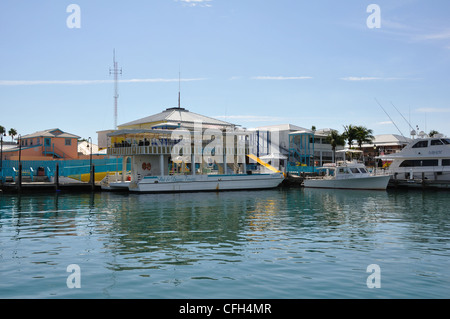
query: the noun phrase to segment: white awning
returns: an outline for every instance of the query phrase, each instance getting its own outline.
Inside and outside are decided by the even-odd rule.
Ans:
[[[268,160],[273,159],[287,159],[287,156],[284,155],[279,153],[270,153],[272,154],[265,155],[260,157],[260,159],[264,159]]]

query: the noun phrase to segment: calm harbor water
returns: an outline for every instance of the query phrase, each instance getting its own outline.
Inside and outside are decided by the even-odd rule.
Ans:
[[[450,298],[450,197],[448,192],[396,191],[354,191],[299,189],[276,189],[266,191],[207,193],[166,194],[162,195],[109,193],[16,195],[0,194],[0,298],[284,298]],[[380,284],[378,288],[369,288],[367,267],[373,264],[379,265],[378,277],[369,282]],[[80,284],[80,288],[69,288],[68,277]],[[67,272],[67,266],[77,264],[79,272]]]

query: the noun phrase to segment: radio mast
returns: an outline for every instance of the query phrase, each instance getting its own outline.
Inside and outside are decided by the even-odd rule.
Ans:
[[[119,70],[118,65],[118,64],[115,59],[115,48],[113,51],[113,68],[109,70],[110,75],[113,74],[114,76],[114,129],[117,130],[117,118],[118,110],[117,103],[119,95],[118,94],[118,74],[122,75],[122,69],[120,68]]]

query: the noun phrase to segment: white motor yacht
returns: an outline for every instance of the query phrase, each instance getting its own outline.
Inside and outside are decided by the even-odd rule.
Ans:
[[[326,164],[318,170],[324,170],[326,175],[314,178],[306,178],[303,183],[304,187],[317,188],[351,189],[381,190],[385,190],[387,187],[390,179],[390,175],[375,175],[369,172],[365,165],[355,160],[348,161],[344,160],[336,163]],[[342,150],[342,152],[350,152],[355,153],[361,151],[349,150]]]
[[[433,137],[421,136],[421,138],[415,139],[399,152],[387,155],[382,155],[377,158],[387,162],[391,162],[388,169],[389,174],[392,175],[393,181],[401,182],[402,185],[417,186],[423,186],[425,182],[426,185],[439,188],[443,187],[447,188],[450,187],[450,139],[437,134]]]

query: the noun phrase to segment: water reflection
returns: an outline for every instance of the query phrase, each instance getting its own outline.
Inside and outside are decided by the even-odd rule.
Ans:
[[[184,253],[196,246],[197,252],[233,245],[233,254],[227,251],[227,256],[239,254],[238,246],[247,241],[267,240],[273,232],[278,237],[282,232],[315,231],[319,227],[323,233],[340,231],[345,233],[353,230],[358,233],[350,236],[366,237],[379,230],[381,223],[403,223],[411,230],[405,234],[411,241],[425,242],[431,237],[422,234],[448,232],[449,217],[445,209],[447,198],[424,192],[418,192],[412,195],[401,192],[385,192],[311,189],[296,189],[255,192],[240,192],[143,195],[107,193],[93,193],[73,195],[56,194],[52,195],[42,195],[0,196],[0,228],[8,224],[15,229],[15,239],[26,237],[81,236],[99,234],[108,239],[104,243],[106,249],[114,249],[123,254],[138,254],[147,252],[180,250]],[[190,256],[189,262],[196,258]],[[446,239],[437,237],[437,241]]]
[[[108,243],[120,249],[120,255],[129,255],[145,267],[161,267],[165,265],[191,265],[202,260],[214,260],[218,262],[236,262],[242,260],[242,244],[254,237],[255,232],[266,230],[277,222],[276,215],[280,208],[275,205],[275,201],[265,192],[246,193],[234,192],[225,193],[211,193],[147,195],[128,195],[127,205],[120,207],[121,212],[114,222],[114,232],[118,240]],[[108,201],[109,205],[114,205],[112,201]]]
[[[167,194],[133,194],[111,193],[15,195],[0,195],[0,258],[5,271],[5,278],[28,263],[41,267],[54,267],[79,262],[90,270],[90,280],[95,282],[97,277],[105,279],[108,283],[101,285],[103,294],[107,295],[117,287],[117,279],[126,274],[133,274],[125,279],[134,285],[135,276],[149,280],[154,284],[180,285],[188,280],[203,281],[229,280],[251,279],[254,269],[261,271],[260,279],[273,275],[273,268],[281,274],[295,275],[313,281],[338,264],[345,269],[354,267],[355,255],[364,267],[368,255],[384,260],[404,256],[412,260],[420,260],[425,256],[448,258],[448,246],[450,218],[447,208],[450,203],[445,193],[423,192],[391,192],[306,189],[279,189],[265,191],[242,192]],[[422,277],[438,276],[440,269],[426,268],[416,271]],[[34,267],[27,272],[31,278],[41,279],[52,275],[51,271],[37,273]]]

